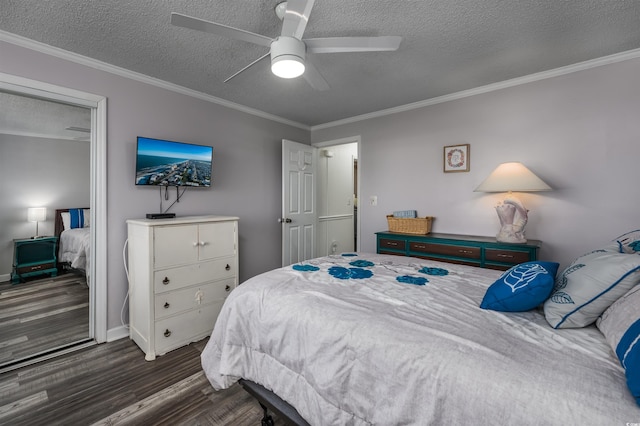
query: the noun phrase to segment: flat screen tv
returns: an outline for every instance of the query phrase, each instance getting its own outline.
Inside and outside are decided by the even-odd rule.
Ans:
[[[213,148],[208,146],[142,137],[138,136],[137,140],[136,159],[136,185],[161,186],[210,187],[212,174]]]

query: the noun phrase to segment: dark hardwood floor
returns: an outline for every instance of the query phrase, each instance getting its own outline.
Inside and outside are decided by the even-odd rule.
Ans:
[[[130,340],[125,338],[113,342],[97,345],[0,375],[0,424],[23,425],[186,425],[260,425],[263,413],[258,403],[237,384],[228,390],[214,391],[201,370],[200,356],[207,339],[172,351],[149,362],[145,361],[143,352]],[[273,413],[275,425],[284,424]]]
[[[68,273],[59,276],[31,279],[22,283],[0,283],[0,367],[51,349],[84,340],[89,340],[89,289],[82,274]]]

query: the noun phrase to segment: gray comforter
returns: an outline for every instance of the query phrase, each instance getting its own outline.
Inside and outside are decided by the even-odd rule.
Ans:
[[[478,308],[487,288],[501,272],[410,258],[369,254],[354,256],[330,256],[291,266],[259,275],[242,284],[229,295],[202,356],[203,369],[215,389],[227,388],[241,377],[261,384],[294,406],[311,425],[621,425],[640,421],[640,410],[625,385],[625,376],[619,362],[597,328],[553,330],[539,311],[507,314]]]

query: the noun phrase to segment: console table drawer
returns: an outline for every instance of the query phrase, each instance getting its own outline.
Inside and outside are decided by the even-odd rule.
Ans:
[[[514,250],[512,251],[508,250],[492,249],[486,249],[485,256],[486,260],[490,261],[494,261],[506,263],[510,263],[517,264],[529,261],[531,260],[529,252],[519,251]]]
[[[416,242],[410,242],[410,251],[432,254],[438,254],[442,255],[475,259],[481,259],[481,250],[479,247],[461,246],[444,244],[440,244]]]
[[[380,240],[380,246],[381,248],[385,248],[397,250],[405,250],[406,246],[405,241],[403,240],[387,239],[383,238],[381,239]]]

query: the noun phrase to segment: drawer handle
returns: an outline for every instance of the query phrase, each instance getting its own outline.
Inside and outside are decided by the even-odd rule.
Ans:
[[[227,264],[225,268],[226,271],[229,271],[231,268],[229,264]]]
[[[514,257],[513,255],[507,254],[499,253],[498,252],[497,257],[507,258],[511,258],[510,259]]]
[[[231,288],[229,285],[226,285],[225,287],[225,291],[229,292]]]
[[[162,282],[164,285],[168,285],[170,282],[169,278],[167,277],[165,277],[162,281]]]
[[[390,246],[396,246],[399,244],[396,242],[387,242],[387,245]]]
[[[32,268],[33,270],[42,269],[42,265],[37,265],[39,266],[33,266]]]
[[[172,332],[170,330],[166,329],[164,333],[164,336],[167,338],[171,336]]]
[[[166,309],[168,309],[170,306],[171,305],[167,302],[165,302],[164,307]]]
[[[474,252],[470,250],[461,250],[463,249],[459,250],[459,253],[467,254],[471,254]]]
[[[417,244],[414,246],[419,249],[426,249],[426,246],[425,245]]]

